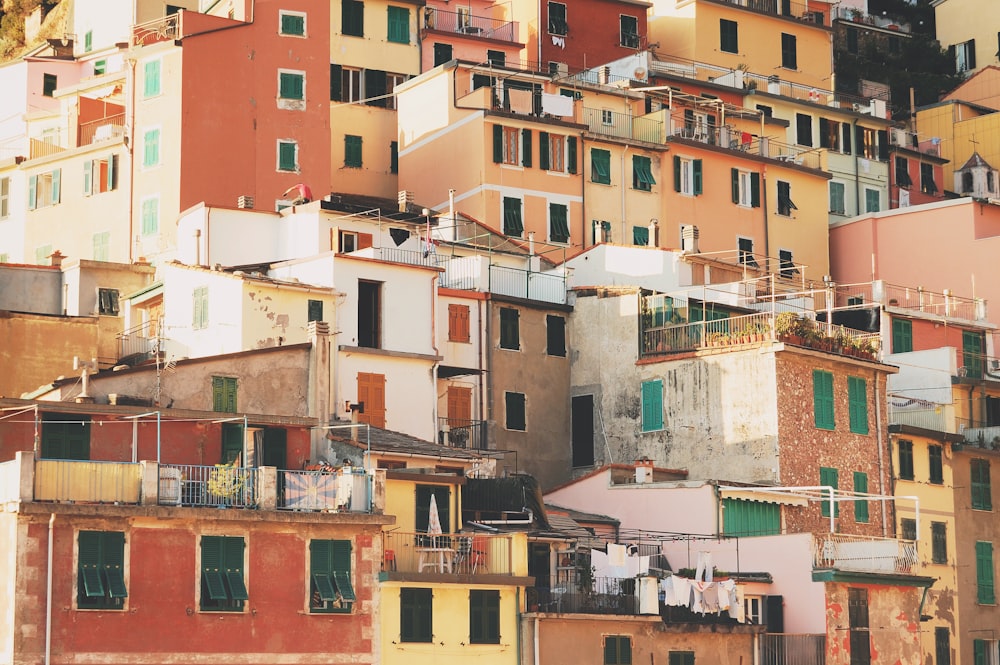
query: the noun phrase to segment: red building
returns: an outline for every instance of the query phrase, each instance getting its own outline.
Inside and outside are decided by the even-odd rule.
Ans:
[[[918,141],[915,134],[899,128],[890,130],[890,208],[899,208],[940,201],[945,198],[944,165],[948,163],[947,159],[940,157],[939,144],[929,141]]]

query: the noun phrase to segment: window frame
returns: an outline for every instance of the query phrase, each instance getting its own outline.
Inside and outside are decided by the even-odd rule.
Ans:
[[[203,534],[200,538],[198,551],[199,557],[199,612],[217,612],[244,613],[249,597],[246,581],[246,561],[247,547],[246,538],[242,536]],[[206,561],[206,548],[219,547],[219,562]],[[211,564],[218,563],[217,567]]]
[[[665,429],[664,404],[664,385],[662,379],[651,379],[640,383],[640,431],[644,433],[661,431]]]
[[[548,34],[558,36],[564,36],[568,35],[568,10],[567,3],[549,0],[547,4],[547,18]],[[561,6],[561,17],[553,17],[553,7]]]
[[[433,588],[403,587],[400,591],[400,643],[433,643]]]
[[[285,36],[299,37],[303,38],[307,37],[307,14],[303,12],[279,9],[278,13],[279,17],[278,22],[279,26],[278,35]],[[285,19],[301,19],[299,32],[294,31],[295,27],[295,21],[293,20],[287,26]],[[291,30],[286,30],[286,28],[291,28]]]
[[[469,589],[469,644],[500,644],[500,591],[495,589]]]
[[[834,377],[832,373],[824,370],[813,369],[814,428],[831,431],[835,430],[836,426],[834,396]]]
[[[505,411],[504,415],[505,429],[509,431],[518,431],[522,432],[526,431],[526,394],[514,391],[505,391],[504,394]]]
[[[499,333],[498,348],[513,351],[521,351],[520,344],[519,325],[520,311],[512,307],[500,307],[498,315],[499,319]]]
[[[912,180],[909,175],[909,160],[904,156],[900,155],[896,155],[894,161],[895,181],[896,185],[902,188],[908,188],[912,186]]]
[[[638,49],[641,41],[638,29],[639,20],[636,16],[624,14],[619,14],[619,43],[620,47]],[[627,31],[629,20],[633,23],[634,31]]]
[[[277,73],[277,100],[280,102],[306,102],[306,75],[305,71],[278,68]]]
[[[546,314],[546,355],[557,357],[566,357],[567,353],[566,342],[566,321],[565,317],[551,314]]]
[[[569,222],[569,204],[555,203],[550,202],[548,206],[549,220],[548,228],[549,242],[557,244],[569,244],[571,236]]]
[[[300,173],[299,160],[299,146],[297,141],[289,139],[278,139],[276,142],[276,172]],[[289,149],[291,152],[291,165],[286,161],[289,157]]]
[[[591,182],[599,184],[611,185],[611,176],[610,165],[611,151],[598,148],[591,148]]]
[[[469,306],[458,303],[448,303],[449,324],[448,329],[448,342],[470,343],[471,339],[470,320],[471,310]]]
[[[921,172],[921,192],[930,195],[936,195],[938,190],[934,177],[934,168],[932,163],[921,162],[920,166]]]
[[[126,577],[126,535],[124,531],[82,530],[77,532],[76,545],[77,563],[76,610],[104,610],[123,611],[128,597]]]
[[[603,661],[604,665],[632,665],[632,635],[604,635],[603,652]]]
[[[720,18],[720,51],[727,53],[739,54],[738,37],[738,22],[723,18]]]
[[[351,613],[357,598],[351,580],[353,557],[353,542],[348,539],[310,539],[308,551],[309,560],[308,597],[308,613],[315,614]]]
[[[703,183],[702,160],[684,156],[674,155],[674,161],[675,191],[686,196],[697,196],[703,194]]]

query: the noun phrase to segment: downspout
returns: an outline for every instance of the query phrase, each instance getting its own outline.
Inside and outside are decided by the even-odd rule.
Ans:
[[[626,232],[627,228],[626,211],[626,162],[627,152],[631,146],[626,145],[622,154],[621,165],[621,181],[620,185],[621,197],[621,234],[619,242],[624,242],[627,237]]]
[[[50,513],[47,549],[47,569],[46,592],[46,615],[45,646],[44,665],[49,665],[51,652],[52,601],[53,571],[53,546],[55,513]]]
[[[133,54],[128,60],[130,67],[130,112],[129,131],[126,135],[128,141],[126,145],[129,163],[129,192],[128,215],[129,235],[128,239],[129,253],[129,263],[133,263],[136,259],[135,252],[137,248],[134,238],[134,203],[135,189],[134,180],[135,176],[134,159],[134,144],[136,140],[135,121],[135,97],[136,77],[135,73],[136,61]]]
[[[885,496],[885,482],[884,461],[883,442],[888,447],[888,442],[883,440],[882,413],[881,404],[881,400],[879,396],[879,376],[876,372],[875,379],[876,417],[879,479],[879,491],[880,495]],[[888,531],[886,501],[880,501],[882,522],[882,533],[883,537],[887,537]]]
[[[439,283],[439,274],[436,273],[432,278],[432,312],[435,314],[431,317],[432,331],[432,348],[435,358],[440,355],[437,344],[436,331],[436,326],[439,295],[438,291]],[[438,399],[438,372],[440,361],[436,360],[432,363],[431,372],[432,384],[434,387],[434,398],[432,402],[432,433],[437,431],[439,410]],[[431,242],[429,234],[426,241]]]
[[[765,164],[762,170],[761,177],[761,204],[763,209],[764,219],[763,231],[764,235],[764,253],[765,259],[771,256],[769,245],[769,232],[770,218],[768,210],[767,185],[767,168]]]
[[[852,135],[851,139],[854,146],[855,184],[856,215],[861,215],[860,187],[859,160],[859,147],[857,144],[857,119],[852,120]]]
[[[533,661],[533,665],[540,665],[540,652],[539,633],[540,621],[536,613],[534,620],[533,643],[533,652],[534,657]]]
[[[485,346],[483,338],[483,334],[477,334],[477,343],[479,347],[477,353],[479,360],[478,364],[480,372],[478,384],[479,402],[479,408],[478,412],[481,420],[488,422],[485,409],[485,383],[484,376],[486,373],[482,371],[485,365]],[[481,331],[484,324],[483,315],[484,301],[480,299],[477,303],[479,327]],[[483,440],[482,445],[488,447],[488,440]],[[488,434],[484,431],[483,434]],[[488,438],[488,436],[482,438]]]

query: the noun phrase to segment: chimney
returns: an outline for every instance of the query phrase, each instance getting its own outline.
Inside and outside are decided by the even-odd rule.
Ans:
[[[682,253],[699,253],[698,243],[699,233],[698,227],[694,225],[684,225],[681,227],[682,241]]]
[[[658,220],[654,218],[650,220],[648,234],[648,246],[653,247],[658,247]]]
[[[406,190],[401,190],[398,192],[397,199],[399,208],[399,212],[404,213],[408,211],[409,206],[413,200],[413,192]]]
[[[636,484],[644,484],[652,482],[653,478],[653,461],[644,456],[635,461],[635,480]]]
[[[61,253],[61,251],[57,249],[51,254],[47,256],[50,260],[50,265],[53,267],[60,268],[63,260],[66,256]]]

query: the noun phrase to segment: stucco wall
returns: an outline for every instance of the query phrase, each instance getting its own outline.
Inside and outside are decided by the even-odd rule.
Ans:
[[[870,662],[874,665],[918,665],[921,661],[919,633],[921,629],[919,606],[920,594],[912,587],[881,585],[850,584],[831,582],[826,584],[827,640],[827,665],[848,665],[852,662],[849,623],[848,588],[862,588],[868,590],[868,607],[870,642]]]

